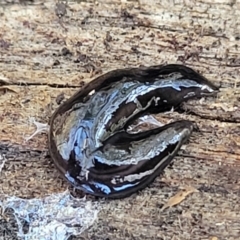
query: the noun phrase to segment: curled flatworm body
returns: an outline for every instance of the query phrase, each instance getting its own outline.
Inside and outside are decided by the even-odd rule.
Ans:
[[[85,86],[57,109],[51,118],[49,136],[49,151],[56,166],[65,178],[76,188],[93,195],[112,198],[120,198],[125,197],[145,187],[155,179],[172,160],[182,145],[190,136],[193,129],[193,123],[185,120],[174,122],[164,126],[137,133],[131,133],[127,131],[129,125],[140,116],[146,113],[159,113],[178,106],[189,99],[213,95],[217,92],[218,88],[198,73],[191,69],[182,65],[171,64],[142,68],[124,69],[112,71],[97,78]]]

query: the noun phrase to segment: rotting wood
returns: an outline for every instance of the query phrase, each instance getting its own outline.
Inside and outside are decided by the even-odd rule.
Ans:
[[[41,133],[26,143],[25,138],[33,133],[35,127],[29,125],[29,118],[34,117],[37,121],[46,123],[57,105],[56,98],[63,93],[65,99],[72,95],[83,82],[88,82],[99,74],[117,68],[166,63],[181,63],[196,69],[216,84],[221,85],[221,91],[217,98],[198,102],[191,101],[185,105],[187,114],[168,113],[156,116],[163,122],[180,119],[191,119],[198,124],[200,132],[195,132],[189,143],[179,154],[173,166],[168,168],[151,186],[133,197],[124,200],[109,202],[106,210],[102,212],[97,223],[81,236],[90,239],[160,239],[163,235],[167,240],[175,236],[181,239],[208,239],[213,236],[217,236],[221,239],[238,239],[240,229],[237,214],[240,210],[239,192],[240,128],[240,82],[239,77],[240,27],[240,2],[231,0],[175,1],[129,1],[112,0],[99,2],[69,2],[66,15],[61,19],[62,25],[55,13],[55,1],[36,2],[32,5],[8,5],[0,6],[0,86],[6,87],[0,94],[0,154],[5,156],[6,161],[1,174],[2,193],[28,198],[42,197],[48,194],[64,191],[68,185],[60,178],[47,153],[46,135]],[[191,195],[179,205],[162,213],[160,207],[184,185],[193,186],[201,191]]]

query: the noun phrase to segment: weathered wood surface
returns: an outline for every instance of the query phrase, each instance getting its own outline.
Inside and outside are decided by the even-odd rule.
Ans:
[[[240,70],[240,0],[167,1],[144,0],[140,1],[101,0],[95,1],[70,2],[65,16],[60,21],[54,12],[55,1],[37,2],[32,5],[3,5],[0,9],[0,157],[6,160],[2,170],[0,180],[2,193],[26,198],[43,197],[50,194],[64,191],[69,185],[60,178],[47,153],[47,134],[37,135],[27,142],[25,138],[34,132],[34,126],[29,124],[29,118],[34,117],[38,122],[47,123],[62,93],[66,99],[84,83],[89,81],[99,74],[116,68],[144,66],[166,63],[182,63],[199,70],[202,74],[221,87],[219,97],[185,103],[186,113],[181,114],[171,113],[157,116],[163,122],[179,119],[190,119],[196,121],[200,129],[200,133],[194,133],[190,141],[175,159],[175,163],[147,189],[124,200],[107,201],[107,208],[100,213],[98,222],[81,236],[84,239],[215,239],[240,239],[240,80],[239,76]],[[183,202],[172,208],[160,211],[164,203],[186,185],[200,190],[186,198]],[[5,229],[5,239],[13,239],[16,230],[7,219],[2,218],[1,222]]]

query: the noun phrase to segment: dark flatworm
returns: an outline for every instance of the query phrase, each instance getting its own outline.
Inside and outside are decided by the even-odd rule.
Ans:
[[[172,160],[182,145],[190,136],[193,129],[193,123],[185,120],[174,122],[161,127],[137,133],[129,133],[126,129],[133,121],[143,114],[163,112],[176,107],[189,99],[199,98],[216,94],[219,89],[198,73],[191,69],[182,65],[171,64],[141,68],[114,70],[93,80],[58,108],[51,118],[49,137],[49,150],[52,158],[57,168],[74,187],[96,196],[115,198],[123,198],[145,187],[155,179]]]

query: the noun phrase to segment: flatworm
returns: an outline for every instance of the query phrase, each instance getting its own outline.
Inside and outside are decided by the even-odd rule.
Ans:
[[[172,160],[182,145],[190,136],[193,130],[193,123],[186,120],[177,121],[164,126],[137,133],[131,133],[126,130],[134,120],[147,113],[157,113],[166,111],[177,107],[182,103],[190,99],[215,95],[219,89],[194,70],[182,65],[172,64],[138,68],[115,70],[98,77],[85,86],[57,109],[51,118],[49,136],[49,148],[50,154],[58,170],[74,187],[92,195],[111,198],[121,198],[126,197],[150,184]]]

